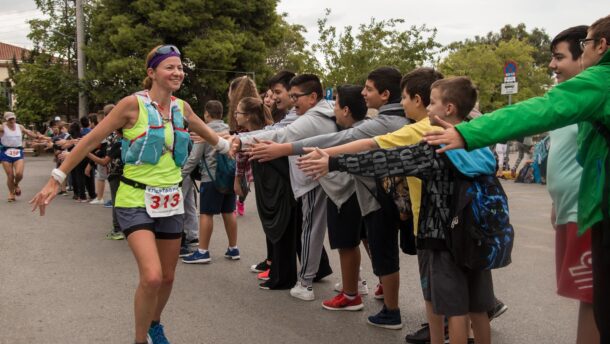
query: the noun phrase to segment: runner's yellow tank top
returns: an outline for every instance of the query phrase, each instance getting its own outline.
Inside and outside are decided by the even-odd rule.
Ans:
[[[166,186],[178,184],[182,180],[181,173],[181,169],[177,167],[173,159],[171,151],[165,152],[156,165],[148,164],[135,165],[127,164],[124,167],[123,174],[126,178],[151,186]],[[115,202],[115,207],[133,208],[138,207],[145,207],[144,200],[144,190],[120,183]],[[123,129],[123,135],[125,139],[132,140],[146,132],[148,125],[148,114],[143,100],[137,97],[139,109],[138,119],[134,126],[129,129]],[[171,123],[169,122],[164,124],[165,130],[165,143],[167,147],[172,147],[173,143],[173,131]],[[180,109],[184,114],[184,102],[179,100]]]

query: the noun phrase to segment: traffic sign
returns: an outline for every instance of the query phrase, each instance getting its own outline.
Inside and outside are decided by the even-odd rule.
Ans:
[[[327,89],[326,87],[325,98],[327,100],[333,100],[333,89],[329,87]]]
[[[516,82],[511,82],[509,83],[502,83],[501,86],[501,94],[504,95],[510,95],[518,93],[518,83]]]
[[[509,83],[516,82],[516,78],[515,76],[511,76],[509,77],[505,77],[504,79],[504,83]]]
[[[507,61],[504,66],[504,69],[503,69],[505,77],[515,77],[517,72],[517,66],[516,62],[512,61]]]

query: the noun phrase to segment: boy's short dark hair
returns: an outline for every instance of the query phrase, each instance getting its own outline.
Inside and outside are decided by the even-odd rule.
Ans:
[[[315,92],[318,100],[322,99],[324,94],[321,82],[317,76],[313,74],[301,74],[291,79],[289,84],[290,88],[295,87],[299,87],[303,93],[308,94]]]
[[[451,103],[457,108],[457,115],[464,120],[474,107],[477,100],[477,90],[475,86],[468,77],[461,76],[447,79],[436,80],[431,86],[431,89],[438,88],[441,93],[441,100],[444,104]]]
[[[93,125],[97,125],[99,122],[98,123],[98,118],[96,113],[93,113],[88,115],[89,122],[93,124]]]
[[[215,119],[222,119],[223,117],[223,108],[222,103],[216,100],[211,100],[205,103],[205,110],[210,116],[211,117]]]
[[[79,119],[81,127],[84,128],[89,127],[90,125],[90,121],[88,117],[89,116],[84,116]]]
[[[589,28],[591,35],[591,39],[592,37],[595,41],[596,46],[601,38],[606,38],[607,44],[610,44],[610,15],[599,19],[594,22]]]
[[[367,113],[367,108],[366,103],[362,94],[362,86],[350,85],[342,85],[337,87],[338,103],[341,108],[347,106],[351,113],[353,119],[357,121],[364,119]]]
[[[576,60],[582,55],[582,51],[580,47],[579,40],[586,38],[587,34],[588,26],[584,25],[579,26],[571,27],[561,32],[553,38],[550,47],[551,52],[553,52],[558,44],[562,42],[566,42],[569,46],[569,50],[572,55],[572,59]]]
[[[400,102],[401,96],[401,90],[400,85],[402,76],[400,72],[396,68],[390,67],[381,67],[374,70],[368,74],[367,79],[372,81],[374,83],[375,87],[379,93],[383,93],[384,91],[388,90],[390,94],[388,101],[388,103],[393,103]]]
[[[289,85],[291,80],[295,77],[295,73],[292,72],[287,70],[284,70],[279,72],[273,76],[268,80],[268,86],[271,90],[276,84],[280,84],[287,90],[289,89]]]
[[[424,67],[420,68],[416,68],[404,76],[401,81],[400,86],[401,90],[405,90],[412,100],[417,95],[419,95],[423,103],[427,108],[430,102],[430,95],[431,85],[436,81],[444,78],[443,74],[442,74],[433,68]]]

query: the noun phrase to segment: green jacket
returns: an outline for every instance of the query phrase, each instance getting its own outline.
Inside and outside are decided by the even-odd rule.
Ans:
[[[602,190],[606,174],[604,167],[609,148],[605,140],[594,128],[593,122],[599,121],[610,128],[610,49],[596,65],[588,68],[575,77],[557,85],[543,96],[530,99],[498,110],[465,123],[460,124],[455,127],[463,137],[467,147],[470,150],[513,139],[563,127],[575,123],[579,123],[578,143],[579,147],[578,161],[584,167],[580,184],[578,211],[578,224],[581,233],[603,219],[601,208]]]

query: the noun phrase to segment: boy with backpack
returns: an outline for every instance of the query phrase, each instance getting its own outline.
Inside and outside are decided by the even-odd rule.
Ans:
[[[592,240],[593,300],[594,312],[602,343],[610,342],[610,295],[610,214],[610,180],[608,176],[610,165],[608,150],[610,142],[610,132],[608,128],[610,124],[610,98],[608,94],[610,81],[610,14],[597,20],[589,27],[586,38],[578,40],[582,50],[581,63],[584,70],[576,76],[557,85],[547,92],[544,96],[531,98],[509,107],[503,108],[469,122],[455,126],[440,122],[446,130],[427,133],[425,139],[433,144],[444,145],[438,152],[461,148],[473,149],[499,141],[559,128],[578,122],[578,158],[583,169],[580,185],[578,203],[578,219],[579,235],[591,229]]]
[[[234,215],[236,196],[233,189],[233,180],[235,173],[235,162],[226,156],[215,151],[213,147],[206,143],[193,149],[202,150],[200,166],[201,172],[200,199],[200,221],[199,246],[198,250],[183,258],[183,262],[189,264],[199,264],[212,262],[208,249],[213,229],[213,216],[218,214],[222,215],[229,243],[224,257],[233,260],[240,260],[240,254],[237,244],[237,223]],[[229,128],[227,124],[222,121],[223,109],[221,102],[211,100],[206,103],[205,108],[204,118],[208,126],[217,133],[228,132]]]
[[[500,241],[507,243],[496,251],[499,261],[469,260],[465,250],[473,248],[467,244],[469,236],[461,232],[454,232],[453,227],[463,231],[462,222],[473,223],[473,219],[462,218],[461,213],[454,208],[465,194],[456,190],[466,184],[461,181],[467,178],[488,180],[497,190],[491,196],[504,206],[506,198],[495,178],[495,159],[490,149],[484,148],[468,153],[462,149],[445,157],[436,152],[437,148],[423,142],[414,145],[386,150],[376,150],[358,154],[333,157],[327,162],[329,171],[343,171],[359,175],[379,178],[394,175],[416,176],[422,180],[422,194],[417,244],[420,279],[426,305],[427,316],[431,332],[431,343],[444,343],[443,316],[448,318],[450,342],[465,343],[468,337],[468,319],[471,319],[476,343],[491,343],[488,311],[495,306],[490,268],[500,267],[509,263],[512,244],[512,226],[506,235],[503,224],[507,224],[507,208],[495,209],[502,212],[501,222],[494,224],[503,229]],[[469,78],[459,77],[437,81],[432,84],[428,112],[432,126],[436,124],[436,115],[448,122],[456,124],[463,121],[475,104],[478,95]],[[324,160],[328,159],[328,154],[318,150]]]

